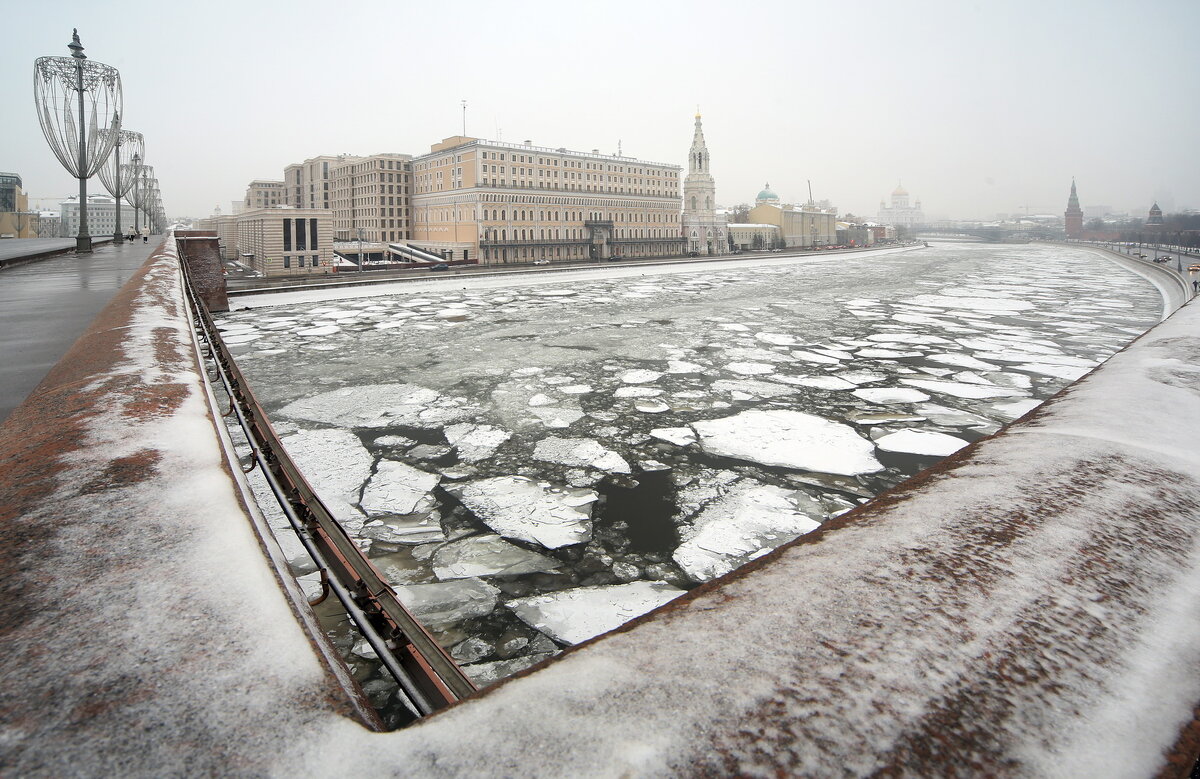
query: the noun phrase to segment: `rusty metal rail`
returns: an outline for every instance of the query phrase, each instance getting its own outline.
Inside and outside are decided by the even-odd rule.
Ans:
[[[403,605],[392,588],[328,510],[287,453],[222,340],[206,306],[195,294],[185,264],[181,259],[184,286],[200,340],[208,345],[212,362],[232,403],[227,415],[235,414],[253,449],[251,471],[257,464],[276,497],[285,515],[322,574],[322,584],[336,595],[399,686],[402,701],[415,718],[425,716],[477,691],[475,686],[434,638]]]

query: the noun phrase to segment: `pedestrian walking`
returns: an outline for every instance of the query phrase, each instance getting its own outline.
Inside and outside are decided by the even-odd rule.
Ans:
[[[148,243],[148,237],[147,235],[143,235],[143,242],[144,244]]]

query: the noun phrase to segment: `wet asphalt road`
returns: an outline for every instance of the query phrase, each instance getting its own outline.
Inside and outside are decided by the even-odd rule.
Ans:
[[[89,256],[79,257],[71,253],[36,262],[0,270],[0,421],[4,420],[41,381],[50,369],[68,350],[89,324],[161,242],[161,237],[153,237],[149,243],[102,245]]]

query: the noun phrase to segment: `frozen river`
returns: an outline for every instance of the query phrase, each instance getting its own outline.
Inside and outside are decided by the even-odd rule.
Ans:
[[[409,605],[482,685],[610,629],[815,527],[1034,408],[1160,320],[1162,300],[1153,285],[1090,251],[1060,247],[939,244],[927,249],[872,254],[545,274],[534,277],[443,278],[346,299],[320,300],[321,292],[273,296],[218,320],[228,343],[291,453],[323,498]],[[298,573],[311,569],[295,541],[281,535]]]

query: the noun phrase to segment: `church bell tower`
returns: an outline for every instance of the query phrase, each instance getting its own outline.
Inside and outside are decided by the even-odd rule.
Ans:
[[[701,116],[698,110],[695,116],[693,140],[689,152],[688,173],[685,178],[683,188],[683,225],[686,249],[690,253],[711,255],[724,253],[728,251],[725,220],[716,215],[715,183],[709,168],[710,159],[703,132]]]

